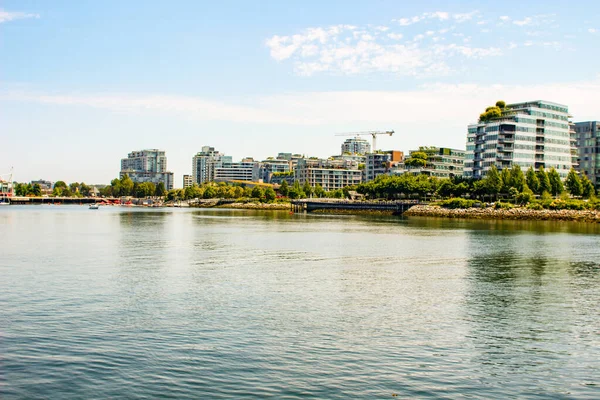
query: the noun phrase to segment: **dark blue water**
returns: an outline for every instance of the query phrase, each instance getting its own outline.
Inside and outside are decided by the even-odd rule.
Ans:
[[[471,222],[417,218],[312,216],[221,210],[143,210],[111,207],[92,210],[78,206],[13,206],[0,208],[1,255],[0,262],[0,399],[41,398],[327,398],[549,398],[600,398],[600,228],[594,225],[539,222]]]

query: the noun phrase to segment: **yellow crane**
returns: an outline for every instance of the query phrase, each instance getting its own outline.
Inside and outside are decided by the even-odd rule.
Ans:
[[[376,136],[379,135],[387,135],[392,136],[393,133],[395,133],[393,129],[388,131],[371,131],[353,132],[336,133],[335,136],[356,136],[356,137],[368,135],[372,136],[372,147],[371,151],[375,152],[376,150]]]

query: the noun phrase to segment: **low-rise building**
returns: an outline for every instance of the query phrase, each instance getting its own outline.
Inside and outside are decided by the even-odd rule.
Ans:
[[[287,173],[291,171],[291,160],[283,159],[279,159],[269,158],[262,161],[259,166],[259,179],[263,179],[263,182],[270,183],[273,176],[275,174]]]
[[[465,150],[447,148],[443,147],[421,147],[417,150],[413,150],[409,151],[409,157],[392,169],[391,174],[402,174],[404,173],[419,174],[441,178],[451,178],[455,176],[462,176],[465,157]],[[407,165],[406,162],[412,158],[412,153],[421,152],[427,155],[426,165],[420,166]]]
[[[250,158],[246,158],[239,162],[225,162],[220,166],[215,167],[214,172],[214,181],[217,182],[242,181],[258,181],[259,177],[259,163]]]
[[[183,175],[183,186],[184,190],[185,188],[193,186],[193,179],[192,175]]]
[[[355,161],[345,160],[328,160],[313,158],[306,158],[298,160],[295,172],[295,177],[301,185],[306,182],[313,187],[320,185],[325,191],[329,191],[343,188],[347,186],[359,184],[362,182],[362,170],[359,169],[359,163]]]
[[[387,174],[403,160],[405,154],[401,151],[393,150],[387,151],[380,151],[373,153],[366,154],[365,167],[365,181],[370,181],[376,178],[378,175]]]

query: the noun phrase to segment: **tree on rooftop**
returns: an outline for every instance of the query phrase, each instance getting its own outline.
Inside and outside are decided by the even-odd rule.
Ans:
[[[415,167],[424,167],[427,165],[427,161],[428,157],[426,153],[421,151],[417,151],[419,152],[415,152],[411,153],[410,157],[404,161],[406,166]]]

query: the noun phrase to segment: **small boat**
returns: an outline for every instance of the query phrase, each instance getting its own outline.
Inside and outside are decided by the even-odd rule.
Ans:
[[[95,209],[93,210],[99,209],[99,205],[97,204],[91,204],[89,207],[89,209]]]

